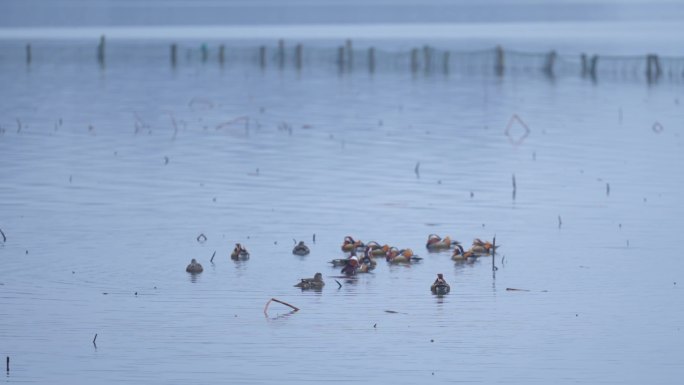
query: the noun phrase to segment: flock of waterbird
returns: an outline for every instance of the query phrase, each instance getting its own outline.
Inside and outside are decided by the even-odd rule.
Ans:
[[[378,258],[384,258],[390,264],[409,264],[418,262],[423,259],[416,255],[410,248],[402,249],[373,241],[366,243],[346,235],[340,249],[347,255],[343,258],[334,259],[328,262],[337,267],[342,266],[341,273],[346,277],[352,277],[358,274],[368,273],[376,268]],[[453,240],[448,236],[442,238],[435,234],[429,234],[426,244],[427,252],[437,252],[452,251],[451,259],[458,263],[473,263],[478,257],[493,255],[498,247],[494,241],[483,241],[479,238],[474,239],[470,248],[466,250],[460,242]],[[311,278],[303,278],[294,286],[303,289],[322,289],[325,284],[322,275],[319,271]],[[450,287],[440,272],[431,286],[431,292],[438,295],[443,295],[449,293]],[[231,254],[231,259],[237,261],[245,261],[250,258],[250,254],[242,244],[237,243]],[[310,253],[310,248],[302,241],[296,243],[292,251],[294,255],[305,256]],[[196,274],[203,272],[203,266],[194,259],[186,268],[187,273]]]

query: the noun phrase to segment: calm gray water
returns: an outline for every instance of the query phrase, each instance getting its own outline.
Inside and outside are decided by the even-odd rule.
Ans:
[[[3,41],[0,65],[0,228],[8,238],[0,244],[0,358],[12,358],[3,383],[123,383],[176,384],[349,382],[410,384],[428,382],[547,384],[551,383],[678,384],[684,374],[681,358],[684,352],[684,262],[677,252],[684,211],[683,93],[680,82],[646,83],[643,79],[564,76],[550,79],[538,73],[490,74],[411,74],[407,71],[337,73],[331,66],[307,66],[301,72],[231,63],[223,67],[183,55],[175,70],[167,64],[167,44],[148,43],[161,53],[147,60],[139,43],[113,41],[106,69],[97,67],[91,42],[37,42],[34,62],[27,68],[22,59],[24,41]],[[413,249],[425,259],[408,267],[380,263],[374,272],[351,280],[335,278],[340,272],[326,261],[345,256],[339,249],[345,235]],[[469,243],[476,237],[496,240],[500,247],[493,272],[491,256],[470,264],[455,264],[448,253],[430,254],[423,247],[430,232]],[[321,292],[302,291],[292,285],[320,271],[327,284]],[[428,290],[437,273],[443,273],[453,290],[439,299]],[[235,242],[241,242],[252,252],[250,261],[235,263],[228,257]],[[293,239],[306,241],[313,251],[307,257],[292,256]],[[184,271],[192,257],[204,265],[204,273],[193,277]],[[529,126],[529,136],[518,122],[505,135],[508,122],[515,113]],[[263,310],[270,297],[299,306],[297,313],[275,302]],[[89,60],[76,60],[66,52],[79,52]],[[547,42],[525,42],[542,50]]]

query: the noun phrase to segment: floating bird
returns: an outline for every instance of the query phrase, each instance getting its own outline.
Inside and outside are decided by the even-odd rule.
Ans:
[[[322,278],[322,273],[316,273],[313,278],[304,278],[297,284],[293,286],[298,287],[302,289],[318,289],[322,288],[325,284]]]
[[[381,246],[378,242],[372,241],[367,243],[366,242],[366,247],[370,247],[371,248],[371,252],[373,256],[385,256],[387,252],[390,248],[390,246],[386,244]]]
[[[391,247],[386,254],[386,260],[391,263],[410,263],[419,260],[420,258],[414,255],[413,251],[409,248],[400,250],[395,247]]]
[[[452,260],[460,262],[463,261],[474,261],[477,257],[477,256],[472,250],[464,251],[463,247],[459,244],[458,246],[457,244],[452,255]]]
[[[491,255],[493,251],[496,251],[500,245],[494,246],[490,241],[483,241],[479,238],[475,238],[472,245],[471,249],[474,254],[481,255]]]
[[[311,252],[310,251],[309,247],[305,245],[303,241],[300,241],[293,249],[292,253],[296,255],[304,256],[309,254]]]
[[[236,260],[245,260],[249,259],[250,255],[248,251],[239,243],[236,243],[236,245],[232,253],[231,254],[231,259]]]
[[[342,251],[349,252],[350,252],[357,249],[363,249],[365,245],[364,244],[364,243],[359,240],[355,240],[350,236],[346,236],[344,239],[343,245],[341,247]]]
[[[450,287],[448,283],[444,280],[443,275],[444,274],[439,273],[438,275],[437,273],[437,278],[431,286],[431,291],[433,294],[442,295],[449,293],[450,289]]]
[[[451,249],[451,247],[460,244],[458,241],[451,241],[450,237],[448,236],[443,239],[439,236],[435,234],[429,234],[428,240],[426,244],[426,248],[430,251],[438,251]]]
[[[186,272],[194,274],[203,272],[203,268],[201,264],[196,261],[197,260],[193,258],[190,263],[186,268]]]

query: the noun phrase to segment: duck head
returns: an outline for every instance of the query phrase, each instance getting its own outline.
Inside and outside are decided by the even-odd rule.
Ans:
[[[428,238],[427,245],[429,245],[437,243],[441,241],[441,237],[435,234],[430,234]]]

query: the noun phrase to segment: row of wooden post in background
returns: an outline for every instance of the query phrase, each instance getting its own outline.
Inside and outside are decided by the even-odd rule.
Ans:
[[[422,58],[422,68],[427,72],[432,71],[438,61],[441,61],[441,72],[449,74],[451,55],[449,51],[443,51],[439,58],[435,49],[425,44],[422,49],[414,48],[410,51],[410,71],[416,73],[420,71]],[[354,68],[354,52],[352,40],[348,40],[342,45],[338,46],[336,63],[340,72],[351,72]],[[646,58],[646,66],[645,75],[649,81],[658,79],[663,74],[659,56],[650,53]],[[589,56],[581,53],[580,59],[582,76],[596,77],[599,59],[598,55]],[[501,46],[497,46],[494,51],[494,72],[501,77],[504,73],[506,66],[506,55],[504,50]],[[557,55],[556,51],[550,51],[545,55],[545,59],[542,69],[547,75],[553,76],[556,67]],[[286,50],[284,40],[279,39],[275,55],[278,68],[283,69],[286,64]],[[104,68],[106,60],[106,40],[103,34],[97,46],[96,57],[100,66]],[[377,66],[376,51],[375,47],[368,47],[367,52],[367,70],[371,73],[375,73]],[[294,65],[297,70],[301,70],[304,62],[303,46],[300,42],[294,46]],[[267,54],[268,48],[262,44],[259,48],[259,65],[262,69],[266,68],[269,62]],[[178,45],[174,42],[170,47],[170,63],[174,68],[178,62]],[[218,48],[217,60],[222,66],[226,61],[226,47],[222,43]],[[204,43],[200,48],[202,61],[206,62],[209,58],[209,47]],[[26,45],[26,65],[31,65],[33,59],[31,43]]]

